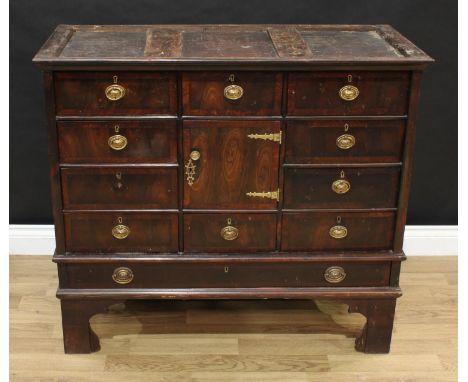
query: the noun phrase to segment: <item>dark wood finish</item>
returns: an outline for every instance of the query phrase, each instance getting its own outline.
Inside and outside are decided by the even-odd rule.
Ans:
[[[284,207],[289,209],[298,208],[306,209],[313,208],[395,208],[397,203],[400,167],[352,168],[289,168],[285,170],[284,193]],[[332,184],[340,180],[344,180],[350,183],[350,188],[348,192],[340,194],[333,191]]]
[[[380,250],[392,248],[394,233],[395,213],[391,212],[346,212],[283,213],[282,251],[329,250]],[[328,230],[335,225],[345,226],[348,230],[346,238],[336,239],[331,237]],[[337,222],[337,217],[341,217],[341,223]]]
[[[268,121],[184,121],[183,151],[184,163],[188,162],[192,150],[200,151],[200,159],[194,162],[197,167],[194,183],[190,186],[184,178],[184,208],[271,209],[277,207],[277,200],[246,196],[247,192],[255,192],[278,191],[279,144],[275,142],[249,138],[248,134],[263,134],[280,133],[280,122]]]
[[[326,116],[333,115],[338,116],[353,115],[357,116],[370,115],[378,115],[401,116],[407,114],[410,77],[410,72],[363,72],[350,70],[329,72],[324,71],[312,72],[299,72],[291,73],[289,77],[288,96],[288,115],[309,115]],[[342,86],[352,85],[359,89],[359,95],[355,100],[349,101],[340,98],[339,91]],[[352,81],[348,81],[348,76],[352,76]]]
[[[55,83],[56,113],[60,116],[110,116],[133,115],[176,115],[176,79],[174,73],[156,72],[120,72],[55,72]],[[106,98],[105,89],[114,83],[114,75],[118,78],[118,84],[125,88],[125,96],[119,100],[113,101]]]
[[[152,264],[129,264],[121,261],[105,264],[97,264],[92,266],[72,264],[64,265],[67,275],[68,283],[61,287],[76,289],[93,289],[104,288],[109,289],[134,288],[228,288],[299,287],[359,287],[382,286],[388,285],[390,270],[390,263],[351,263],[332,262],[316,263],[297,263],[291,262],[278,264],[274,263],[232,263],[228,259],[224,263],[214,264],[187,263],[183,262],[151,265]],[[325,280],[324,273],[330,266],[342,266],[346,273],[345,279],[339,283],[330,283]],[[134,277],[129,284],[119,284],[112,280],[113,271],[117,268],[123,266],[132,270]]]
[[[66,248],[68,252],[167,252],[176,252],[178,248],[178,229],[176,213],[169,213],[115,212],[82,212],[64,213],[66,237]],[[112,234],[113,227],[119,224],[119,217],[123,218],[121,224],[128,226],[131,232],[126,239],[116,239]]]
[[[223,72],[183,72],[182,83],[183,110],[185,115],[203,116],[216,115],[241,116],[280,115],[282,91],[282,73],[260,72]],[[234,75],[234,84],[243,87],[243,96],[235,101],[224,97],[224,88],[232,84],[229,80],[230,75]]]
[[[148,209],[177,209],[177,168],[131,168],[127,167],[93,168],[62,168],[61,173],[63,193],[63,201],[64,209],[133,209],[137,208]]]
[[[61,121],[57,123],[59,142],[60,162],[68,164],[85,164],[114,163],[118,164],[135,163],[177,163],[177,146],[176,142],[177,130],[175,121],[121,121],[112,122],[102,121],[85,122],[79,121]],[[127,140],[126,148],[119,150],[113,150],[108,143],[109,138],[117,134],[124,136]]]
[[[276,215],[271,213],[243,214],[193,214],[189,213],[184,215],[184,250],[187,252],[227,252],[250,251],[274,251],[276,242]],[[238,229],[238,237],[233,240],[225,240],[221,234],[221,230],[228,225],[228,219],[232,220],[230,225]]]
[[[285,143],[286,149],[285,163],[357,163],[395,163],[401,161],[405,128],[405,120],[354,120],[341,119],[337,120],[297,121],[288,121]],[[352,135],[355,139],[355,145],[348,149],[342,149],[337,146],[337,138],[345,134]]]
[[[32,60],[43,69],[49,134],[49,162],[57,246],[54,261],[58,263],[65,351],[69,353],[87,353],[98,349],[98,339],[88,326],[91,315],[104,311],[111,302],[129,299],[235,299],[260,298],[331,299],[347,303],[352,311],[366,315],[367,324],[356,343],[356,350],[379,354],[389,351],[396,298],[400,296],[399,277],[408,200],[415,132],[415,121],[422,70],[433,60],[388,25],[198,25],[84,26],[60,25]],[[112,272],[121,265],[131,268],[136,276],[130,284],[122,285],[112,281]],[[336,285],[325,280],[324,273],[329,266],[343,267],[347,277]],[[127,89],[124,97],[116,102],[106,99],[105,88],[115,82]],[[186,167],[192,150],[199,150],[193,184],[188,185]],[[107,139],[118,132],[129,140],[126,148],[120,151],[110,149]],[[345,85],[357,86],[360,95],[353,101],[341,100],[338,90]],[[224,98],[224,87],[233,83],[243,88],[243,96],[236,101]],[[341,178],[351,182],[350,192],[339,195],[331,191],[332,182]],[[335,142],[341,134],[352,134],[356,141],[353,147],[343,151]],[[114,237],[111,229],[119,223],[128,226],[131,234],[122,240]],[[346,238],[333,239],[328,232],[335,224],[347,227]],[[228,225],[237,229],[238,237],[225,241],[220,231]],[[250,193],[276,192],[275,198],[246,196]],[[281,143],[259,138],[281,133]]]

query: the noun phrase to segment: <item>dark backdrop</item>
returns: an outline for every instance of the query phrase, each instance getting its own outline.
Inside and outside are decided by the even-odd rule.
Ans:
[[[41,77],[40,71],[32,65],[30,60],[57,24],[144,24],[167,23],[300,23],[390,24],[434,58],[437,62],[428,68],[423,79],[422,97],[417,125],[416,151],[408,220],[408,224],[457,224],[457,1],[433,0],[264,0],[232,1],[205,0],[11,0],[10,8],[10,224],[41,224],[52,223],[48,174],[46,128]]]

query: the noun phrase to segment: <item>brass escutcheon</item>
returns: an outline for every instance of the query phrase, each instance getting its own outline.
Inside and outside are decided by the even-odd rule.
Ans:
[[[330,228],[329,233],[332,238],[339,239],[345,238],[347,235],[347,228],[343,226],[339,225],[337,225]]]
[[[112,278],[116,283],[121,284],[127,284],[131,282],[133,280],[134,276],[132,270],[126,267],[120,267],[115,269],[112,275]]]
[[[120,150],[124,149],[127,145],[128,142],[126,137],[122,135],[118,134],[111,136],[108,140],[108,144],[110,148],[117,151]]]
[[[342,179],[338,179],[333,182],[331,187],[334,192],[338,194],[343,194],[347,193],[350,189],[351,187],[350,183],[346,180]]]
[[[108,86],[105,90],[105,94],[108,99],[112,101],[116,101],[119,100],[124,97],[125,93],[125,88],[117,84],[115,84]]]
[[[227,86],[224,89],[224,96],[226,99],[235,100],[240,99],[243,95],[243,89],[241,86],[232,84]]]
[[[130,233],[130,230],[128,226],[122,224],[118,224],[112,228],[112,234],[115,238],[120,240],[128,237]]]
[[[343,281],[346,277],[346,274],[343,268],[338,266],[331,266],[325,270],[324,277],[327,282],[332,283],[339,283]]]
[[[344,150],[349,149],[355,145],[355,138],[353,135],[349,134],[342,134],[344,135],[340,135],[336,140],[336,143],[337,147]]]
[[[234,240],[238,237],[239,233],[238,229],[235,227],[231,225],[231,219],[227,219],[227,226],[223,227],[220,232],[221,236],[224,240],[230,241]]]
[[[359,94],[359,92],[358,88],[352,85],[347,85],[342,87],[339,91],[339,95],[342,99],[347,101],[351,101],[357,98]]]

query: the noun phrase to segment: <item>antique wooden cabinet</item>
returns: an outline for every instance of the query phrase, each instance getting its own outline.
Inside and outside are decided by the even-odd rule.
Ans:
[[[65,353],[87,353],[99,349],[99,342],[89,325],[90,317],[117,301],[135,299],[331,299],[348,304],[350,311],[366,315],[367,323],[356,342],[356,350],[372,353],[389,352],[396,298],[400,296],[399,277],[408,198],[415,133],[415,122],[422,71],[432,59],[387,25],[212,25],[82,26],[60,25],[33,59],[43,70],[49,133],[50,172],[56,237],[55,261],[58,267]]]

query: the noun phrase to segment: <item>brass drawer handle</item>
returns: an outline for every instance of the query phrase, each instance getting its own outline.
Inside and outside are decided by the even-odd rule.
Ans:
[[[237,228],[231,225],[232,222],[230,218],[228,219],[227,220],[227,226],[226,226],[222,228],[220,233],[221,237],[225,240],[230,241],[237,239],[239,232]]]
[[[340,135],[336,140],[336,144],[338,148],[345,150],[352,148],[355,144],[356,141],[354,136],[350,134],[342,134],[344,135]]]
[[[122,99],[125,95],[126,89],[122,86],[117,84],[118,78],[117,76],[114,76],[113,78],[114,82],[115,83],[109,86],[105,89],[105,94],[107,98],[111,101],[116,101]]]
[[[343,194],[347,193],[350,189],[351,187],[350,183],[346,180],[342,179],[338,179],[333,182],[331,187],[334,192],[338,194]]]
[[[331,227],[329,231],[330,236],[333,238],[337,239],[341,239],[346,237],[348,232],[346,227],[341,225],[336,225],[332,227]]]
[[[275,191],[261,192],[247,192],[246,195],[250,197],[255,197],[272,199],[278,201],[279,201],[279,189]]]
[[[346,274],[343,268],[338,266],[331,266],[325,270],[324,277],[327,282],[332,283],[339,283],[343,281],[346,277]]]
[[[122,135],[118,134],[109,137],[108,142],[109,147],[114,150],[118,151],[124,149],[127,145],[128,142],[126,137]]]
[[[192,186],[194,182],[196,173],[197,166],[194,162],[198,161],[199,160],[201,156],[200,152],[196,150],[192,150],[190,154],[190,157],[188,161],[185,166],[186,170],[185,173],[187,176],[186,180],[189,186]]]
[[[120,267],[115,269],[112,275],[112,279],[117,283],[120,284],[127,284],[131,282],[133,280],[134,276],[133,272],[130,268],[124,267]]]
[[[235,100],[239,99],[243,96],[243,92],[244,92],[242,87],[234,84],[235,78],[236,77],[232,74],[231,74],[228,79],[231,83],[231,84],[225,87],[224,90],[224,97],[227,99],[231,100]]]
[[[269,140],[281,144],[282,140],[282,133],[281,131],[278,133],[273,133],[253,134],[248,134],[247,136],[248,138],[258,140],[258,139],[263,140]]]
[[[128,237],[130,233],[130,228],[127,226],[122,224],[118,224],[112,228],[112,234],[115,238],[120,240],[124,239]]]
[[[347,101],[351,101],[355,99],[359,96],[359,92],[358,88],[352,85],[344,85],[339,91],[339,95],[343,100]]]

